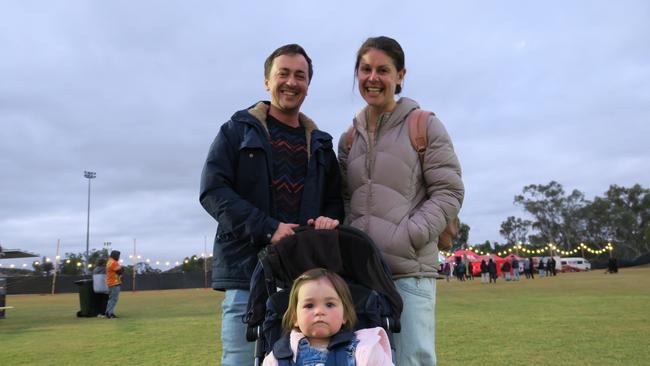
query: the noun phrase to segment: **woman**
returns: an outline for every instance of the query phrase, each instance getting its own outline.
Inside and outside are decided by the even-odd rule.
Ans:
[[[480,268],[481,270],[481,282],[482,284],[486,284],[488,283],[489,277],[488,265],[485,260],[484,258],[481,262]]]
[[[419,108],[416,102],[407,98],[394,99],[400,93],[406,72],[403,51],[399,43],[389,37],[377,37],[366,40],[357,53],[355,72],[360,94],[367,104],[355,117],[353,122],[354,136],[348,152],[348,131],[340,139],[339,152],[349,224],[363,230],[371,237],[382,253],[392,272],[396,286],[405,304],[401,317],[402,331],[395,335],[397,365],[435,365],[435,282],[438,251],[436,241],[447,225],[458,214],[464,195],[460,166],[445,128],[433,114],[427,120],[427,145],[422,164],[410,140],[406,119],[411,112]]]
[[[109,289],[106,283],[106,258],[99,258],[96,263],[95,267],[93,270],[93,285],[94,297],[95,309],[99,318],[104,318],[107,306]]]

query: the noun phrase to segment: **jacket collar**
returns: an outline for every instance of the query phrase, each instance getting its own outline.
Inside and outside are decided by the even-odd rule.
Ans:
[[[377,126],[384,130],[398,125],[403,121],[404,121],[408,114],[415,109],[420,109],[418,103],[411,99],[406,97],[401,97],[397,102],[394,110],[393,111],[382,114],[381,118],[381,126]],[[367,128],[366,112],[369,106],[364,106],[356,115],[353,122],[355,129],[365,135]]]
[[[267,119],[270,102],[268,101],[260,101],[246,110],[235,113],[231,119],[237,121],[260,125],[268,136],[268,130]],[[331,141],[331,137],[318,130],[316,123],[310,118],[303,113],[299,113],[299,124],[305,129],[308,154],[311,156],[312,149],[311,144],[311,140],[312,134],[320,140],[328,136]]]
[[[273,353],[276,359],[285,359],[293,357],[293,353],[291,345],[291,341],[298,342],[300,339],[305,338],[303,334],[297,331],[292,331],[290,336],[285,335],[276,342],[273,347]],[[347,330],[341,330],[331,337],[328,347],[327,347],[330,352],[340,347],[349,344],[354,338],[354,332]]]

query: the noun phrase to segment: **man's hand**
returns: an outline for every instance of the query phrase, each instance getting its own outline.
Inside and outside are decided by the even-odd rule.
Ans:
[[[323,216],[321,216],[316,219],[309,219],[307,223],[309,224],[307,225],[313,225],[315,229],[334,229],[339,225],[339,221],[338,220]]]
[[[271,244],[276,244],[285,237],[295,234],[293,229],[297,228],[300,225],[296,224],[288,223],[280,223],[277,228],[271,239]]]

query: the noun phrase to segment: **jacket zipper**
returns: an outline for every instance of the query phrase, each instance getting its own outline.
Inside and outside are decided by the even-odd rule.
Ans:
[[[369,134],[367,128],[368,122],[366,119],[366,133],[368,136],[368,150],[366,162],[367,166],[368,178],[368,191],[366,205],[366,215],[371,217],[370,211],[373,193],[372,171],[373,169],[375,158],[375,147],[383,120],[385,114],[382,114],[377,122],[374,134]],[[366,220],[366,232],[369,232],[369,220]]]

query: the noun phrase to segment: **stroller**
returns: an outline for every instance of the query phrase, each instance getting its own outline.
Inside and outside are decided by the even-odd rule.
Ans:
[[[261,365],[265,356],[282,335],[282,318],[288,305],[290,290],[295,278],[310,269],[320,267],[328,269],[339,274],[348,284],[353,299],[358,320],[356,329],[382,326],[393,340],[391,335],[400,331],[400,317],[403,305],[401,298],[392,281],[390,272],[369,236],[357,229],[340,225],[334,230],[315,230],[310,227],[297,228],[295,234],[282,240],[278,244],[268,246],[258,254],[260,260],[251,279],[251,292],[244,321],[248,324],[246,336],[249,342],[255,341],[255,365]]]

